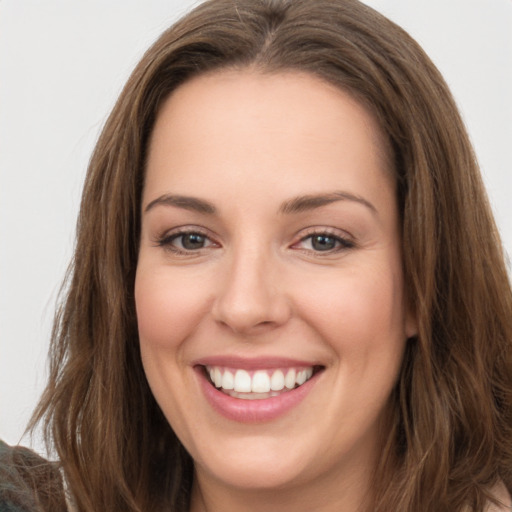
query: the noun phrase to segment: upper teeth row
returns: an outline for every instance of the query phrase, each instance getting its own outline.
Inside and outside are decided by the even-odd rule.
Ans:
[[[237,392],[246,392],[265,393],[271,391],[280,391],[285,388],[292,389],[297,385],[302,385],[313,375],[313,367],[298,369],[292,368],[284,370],[279,369],[273,370],[258,370],[251,374],[247,371],[242,369],[232,370],[214,366],[207,366],[206,368],[212,381],[217,388],[222,388],[225,390],[233,390]]]

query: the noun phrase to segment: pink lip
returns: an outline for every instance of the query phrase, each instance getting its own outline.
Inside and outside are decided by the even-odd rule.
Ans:
[[[235,356],[213,356],[199,359],[192,364],[195,366],[214,366],[235,368],[248,370],[267,369],[273,369],[293,367],[308,367],[321,365],[321,363],[287,358],[275,357],[267,358],[269,357],[251,358],[243,358]]]
[[[215,411],[230,420],[243,423],[253,423],[270,421],[280,416],[301,403],[315,384],[320,373],[317,373],[303,385],[274,397],[255,400],[246,400],[232,397],[220,391],[212,385],[204,374],[204,369],[200,366],[195,366],[196,372],[199,377],[201,388],[206,398]],[[295,365],[284,364],[282,360],[274,367],[293,366],[312,366],[303,362]],[[209,365],[230,366],[233,361],[227,361],[223,357],[222,364],[206,363]],[[263,365],[259,364],[253,366],[251,361],[250,368],[270,368],[267,364]],[[238,368],[248,369],[248,366],[232,365]]]

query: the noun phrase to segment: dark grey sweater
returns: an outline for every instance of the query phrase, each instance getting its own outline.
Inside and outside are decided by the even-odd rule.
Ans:
[[[0,512],[63,512],[67,511],[61,476],[56,464],[49,462],[28,449],[20,446],[11,447],[0,440]]]

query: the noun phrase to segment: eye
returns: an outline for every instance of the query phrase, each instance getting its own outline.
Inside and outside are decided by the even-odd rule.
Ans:
[[[310,251],[318,252],[331,253],[354,247],[354,243],[347,239],[330,233],[321,232],[317,232],[304,237],[300,241],[296,246],[297,248]]]
[[[169,234],[163,237],[157,241],[157,245],[158,245],[178,254],[187,254],[193,252],[197,252],[203,249],[216,245],[208,236],[200,232],[194,231],[182,231]]]
[[[205,235],[198,233],[184,233],[176,236],[172,239],[173,243],[180,248],[187,250],[195,250],[203,248],[208,243],[208,239]]]

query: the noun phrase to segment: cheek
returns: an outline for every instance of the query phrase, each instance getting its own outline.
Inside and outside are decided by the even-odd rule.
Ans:
[[[185,372],[186,368],[184,343],[197,326],[201,300],[198,296],[198,287],[191,286],[189,280],[180,280],[178,275],[170,275],[169,269],[156,270],[139,265],[135,283],[135,297],[142,363],[149,385],[156,400],[173,429],[180,433],[189,432],[186,421],[188,404],[183,399],[191,388],[190,375]]]
[[[204,312],[208,307],[208,298],[200,281],[189,277],[184,278],[167,271],[157,272],[142,268],[137,271],[135,286],[135,299],[139,334],[141,346],[148,345],[158,349],[175,348],[193,332]]]
[[[402,344],[406,337],[404,327],[404,306],[401,275],[399,271],[393,272],[389,267],[380,271],[378,266],[370,269],[366,268],[343,273],[328,280],[313,283],[302,290],[300,307],[303,313],[328,342],[335,351],[365,353],[369,351],[386,351],[397,343]]]

